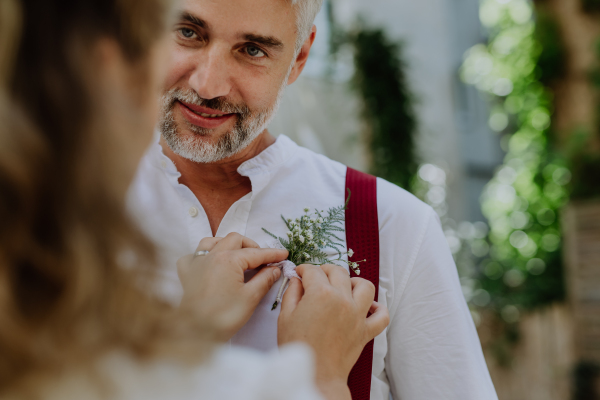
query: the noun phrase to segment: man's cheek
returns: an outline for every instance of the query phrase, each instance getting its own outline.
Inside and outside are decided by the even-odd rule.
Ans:
[[[263,109],[271,107],[276,100],[279,90],[281,86],[281,82],[263,79],[261,80],[242,82],[243,86],[240,91],[245,104],[247,104],[252,110]]]
[[[164,90],[167,91],[175,86],[184,87],[188,87],[188,83],[183,81],[186,76],[190,76],[197,67],[193,61],[193,58],[184,52],[178,49],[173,49],[170,54],[170,59],[164,83]]]

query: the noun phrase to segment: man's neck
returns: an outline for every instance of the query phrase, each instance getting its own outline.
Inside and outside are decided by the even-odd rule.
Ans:
[[[239,153],[214,163],[197,163],[184,158],[174,153],[162,137],[160,141],[164,153],[173,161],[181,175],[179,183],[186,185],[194,194],[200,202],[208,217],[213,236],[215,236],[221,222],[226,213],[233,204],[252,190],[250,179],[237,173],[238,167],[244,162],[255,157],[275,142],[275,139],[266,129],[246,148]]]

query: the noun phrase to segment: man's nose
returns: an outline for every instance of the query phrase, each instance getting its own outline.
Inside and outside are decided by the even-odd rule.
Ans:
[[[215,47],[204,52],[198,59],[196,68],[190,77],[189,83],[191,88],[195,90],[199,96],[205,99],[211,99],[226,96],[230,93],[231,88],[229,70],[227,63],[227,55]]]

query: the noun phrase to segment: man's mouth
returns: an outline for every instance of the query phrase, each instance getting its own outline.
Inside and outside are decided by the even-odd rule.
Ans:
[[[227,114],[210,114],[200,113],[193,110],[191,110],[195,113],[200,116],[210,118],[221,117],[223,116]]]
[[[232,117],[236,115],[235,113],[224,113],[223,111],[209,108],[187,103],[178,100],[177,102],[181,108],[183,115],[188,121],[194,125],[209,129],[219,126],[227,121]]]
[[[181,105],[182,104],[196,114],[206,118],[211,118],[222,117],[228,115],[233,115],[230,113],[225,113],[219,110],[213,109],[192,104],[186,103],[180,101]]]

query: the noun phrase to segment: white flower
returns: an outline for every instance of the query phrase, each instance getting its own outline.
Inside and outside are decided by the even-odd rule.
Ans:
[[[304,254],[304,258],[309,259],[310,259],[310,258],[309,254],[305,253]]]
[[[309,208],[304,208],[304,212],[307,213],[310,211]]]
[[[287,220],[288,223],[291,223],[292,221],[291,217],[290,219],[289,217]]]
[[[317,221],[318,224],[323,223],[323,218],[318,218]]]
[[[360,275],[360,269],[356,269],[355,272],[357,275]]]
[[[348,252],[348,257],[352,257],[354,254],[354,253],[352,249],[349,249]]]
[[[304,243],[305,239],[303,235],[300,235],[299,238],[300,242],[303,243]]]
[[[310,222],[314,224],[315,223],[315,219],[314,218],[310,218]]]
[[[287,232],[287,236],[291,238],[293,236],[292,232]]]

